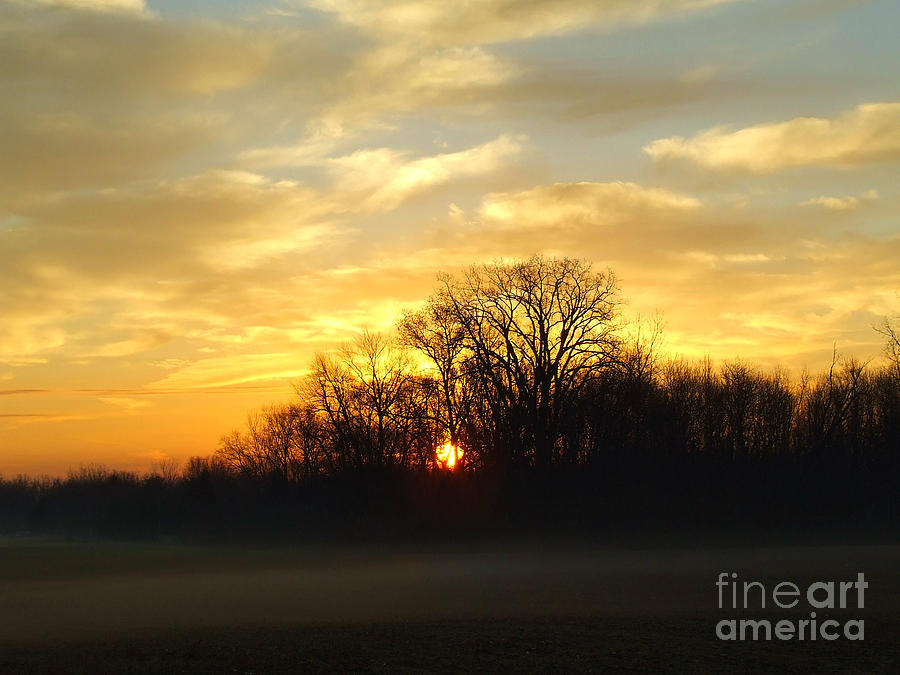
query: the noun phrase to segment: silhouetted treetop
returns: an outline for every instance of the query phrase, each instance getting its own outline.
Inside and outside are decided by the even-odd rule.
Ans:
[[[467,357],[467,373],[477,382],[479,390],[486,392],[497,434],[494,440],[501,447],[513,442],[533,448],[535,466],[548,469],[552,462],[554,448],[561,435],[562,410],[585,384],[616,361],[620,346],[617,321],[619,304],[615,277],[610,271],[595,272],[589,263],[577,259],[533,257],[524,261],[474,266],[463,277],[441,275],[439,291],[430,304],[444,307],[440,310],[431,309],[431,314],[449,314],[460,328],[458,341]]]

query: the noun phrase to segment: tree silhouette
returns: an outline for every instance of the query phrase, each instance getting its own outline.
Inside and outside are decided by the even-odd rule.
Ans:
[[[460,427],[468,417],[472,391],[464,382],[466,351],[465,332],[454,311],[454,307],[447,297],[439,294],[431,297],[420,311],[406,311],[398,324],[398,332],[402,344],[418,351],[434,366],[438,376],[441,404],[437,412],[437,422],[447,433],[449,442],[456,446],[460,444]]]
[[[647,329],[622,326],[615,277],[578,260],[534,257],[523,261],[476,266],[460,276],[440,275],[437,290],[419,310],[403,314],[394,337],[364,332],[339,349],[317,355],[308,376],[295,385],[296,400],[250,413],[245,428],[223,436],[212,457],[191,457],[179,472],[173,465],[144,476],[89,465],[63,479],[0,479],[0,531],[75,532],[126,535],[330,532],[445,525],[475,527],[538,521],[555,528],[578,522],[591,527],[644,527],[648,523],[773,523],[866,522],[880,528],[900,526],[897,479],[900,474],[900,373],[896,325],[884,322],[888,365],[881,368],[836,354],[826,372],[794,381],[782,370],[765,371],[745,361],[662,359],[658,353],[659,322]],[[452,470],[435,452],[448,441],[464,449]]]
[[[882,334],[886,339],[884,350],[885,354],[892,365],[898,377],[900,377],[900,328],[889,319],[885,318],[880,326],[876,327],[876,331]]]
[[[384,335],[365,332],[354,343],[346,345],[336,354],[321,354],[316,357],[312,373],[298,392],[308,398],[324,427],[325,433],[341,464],[359,468],[363,466],[407,466],[414,444],[411,432],[417,404],[414,379],[410,359]]]
[[[534,466],[543,471],[549,471],[562,431],[563,410],[592,379],[615,362],[619,353],[617,285],[612,272],[594,272],[587,262],[567,258],[551,259],[535,256],[526,261],[475,266],[461,278],[441,276],[439,298],[461,329],[461,342],[468,352],[466,374],[477,382],[477,390],[484,394],[496,433],[493,438],[496,448],[506,450],[504,459],[517,459],[520,451],[530,449]]]

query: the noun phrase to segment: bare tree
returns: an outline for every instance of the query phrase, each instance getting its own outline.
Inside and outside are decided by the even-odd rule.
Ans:
[[[861,443],[861,431],[868,423],[868,417],[872,415],[870,379],[867,372],[868,363],[851,358],[845,359],[839,356],[835,348],[829,370],[818,378],[802,396],[796,424],[797,445],[807,451],[833,454],[840,451],[854,452]]]
[[[896,326],[889,318],[885,318],[880,326],[876,327],[875,330],[880,333],[887,339],[884,348],[885,354],[890,362],[896,376],[900,378],[900,327]]]
[[[150,476],[155,477],[167,485],[174,485],[179,479],[181,472],[181,463],[177,460],[171,457],[167,457],[152,463],[151,468]]]
[[[441,405],[437,411],[437,422],[446,432],[453,446],[458,446],[460,425],[467,414],[472,391],[463,384],[463,371],[466,355],[465,331],[457,318],[453,306],[446,296],[438,294],[429,298],[422,310],[405,313],[397,326],[401,343],[418,351],[434,366],[440,387]]]
[[[295,450],[295,461],[297,465],[297,478],[309,478],[333,472],[335,468],[334,461],[334,455],[330,450],[326,441],[326,435],[313,407],[307,402],[302,401],[299,405],[295,406],[296,414],[294,429],[293,443]]]
[[[295,439],[298,411],[295,406],[270,406],[251,418],[249,422],[250,431],[255,446],[263,457],[266,473],[288,481],[296,477],[298,461],[295,455]]]
[[[301,411],[299,407],[290,405],[274,405],[248,415],[246,434],[236,430],[222,437],[216,451],[216,456],[231,468],[240,473],[258,476],[276,476],[284,480],[294,480],[299,477],[301,469],[300,421]]]
[[[326,427],[333,448],[343,464],[358,467],[365,465],[407,464],[409,448],[404,404],[408,399],[408,389],[412,384],[412,370],[408,357],[396,349],[389,339],[379,334],[363,333],[354,343],[346,345],[335,355],[317,355],[311,374],[297,392],[311,403]]]
[[[452,309],[454,319],[462,328],[465,345],[470,354],[468,373],[476,377],[489,402],[500,441],[513,456],[530,446],[535,466],[545,470],[550,468],[560,431],[561,412],[585,384],[616,360],[620,341],[617,336],[618,299],[616,281],[611,271],[595,272],[587,262],[573,259],[533,257],[525,261],[475,266],[461,280],[446,275],[441,278],[441,294]]]
[[[618,364],[624,375],[630,379],[639,382],[648,384],[653,381],[658,372],[659,364],[659,351],[663,336],[664,322],[662,315],[658,313],[651,318],[646,320],[639,315],[634,322],[630,334],[621,346]]]
[[[253,446],[249,435],[236,429],[220,438],[214,456],[231,468],[239,473],[258,476],[264,473],[263,457],[258,454]]]

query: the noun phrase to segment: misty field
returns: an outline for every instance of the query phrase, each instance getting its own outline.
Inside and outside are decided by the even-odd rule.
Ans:
[[[251,548],[86,542],[16,538],[0,541],[0,672],[286,672],[298,670],[337,671],[593,671],[790,670],[892,672],[900,662],[900,546],[660,549],[648,547],[609,548],[543,541],[414,546]],[[721,642],[714,635],[717,620],[751,615],[718,610],[715,580],[720,571],[738,571],[741,577],[773,584],[779,581],[851,580],[863,571],[870,584],[864,610],[844,610],[866,621],[865,641]]]

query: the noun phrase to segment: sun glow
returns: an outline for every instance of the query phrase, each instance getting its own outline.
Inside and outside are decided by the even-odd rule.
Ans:
[[[461,447],[448,441],[443,446],[439,446],[436,450],[436,458],[440,466],[450,470],[454,469],[458,461],[462,458],[463,452]]]

